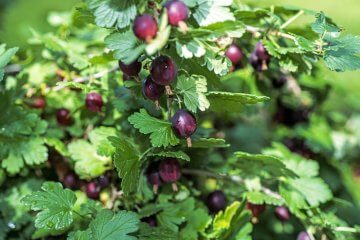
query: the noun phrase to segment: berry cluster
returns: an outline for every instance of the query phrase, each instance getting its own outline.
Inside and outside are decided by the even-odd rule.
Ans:
[[[96,179],[90,182],[85,182],[81,180],[79,180],[75,173],[71,172],[70,172],[66,174],[62,180],[62,184],[63,183],[65,187],[72,189],[83,189],[86,194],[88,198],[95,199],[95,200],[99,199],[100,193],[103,189],[105,189],[110,186],[111,181],[110,176],[109,174],[105,174],[100,176]]]
[[[181,167],[177,159],[171,158],[167,158],[169,159],[165,159],[159,163],[158,162],[154,162],[149,166],[147,170],[147,174],[148,182],[152,185],[153,189],[153,192],[156,194],[158,191],[159,186],[163,184],[164,183],[171,183],[172,187],[174,191],[178,191],[178,186],[177,188],[176,181],[180,180],[181,174]]]

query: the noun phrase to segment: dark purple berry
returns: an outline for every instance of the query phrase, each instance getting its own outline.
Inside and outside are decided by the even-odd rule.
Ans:
[[[156,84],[153,80],[152,82],[151,76],[148,76],[144,81],[143,83],[142,90],[144,96],[149,99],[154,101],[159,100],[161,96],[165,93],[165,87],[161,85]]]
[[[158,30],[158,26],[156,21],[154,17],[148,14],[144,14],[140,16],[137,16],[134,22],[133,27],[134,34],[141,40],[143,40],[149,42],[156,36]]]
[[[252,53],[249,60],[250,63],[256,71],[260,72],[266,70],[267,70],[268,67],[267,67],[270,61],[270,56],[264,47],[264,45],[260,41],[256,46],[254,51]]]
[[[270,56],[264,46],[262,42],[258,42],[255,48],[255,53],[258,58],[262,61],[266,61],[270,59]]]
[[[206,204],[209,209],[212,213],[216,213],[220,211],[220,210],[224,210],[226,206],[226,198],[223,192],[219,190],[218,190],[209,194],[206,199]]]
[[[146,223],[151,227],[157,227],[157,220],[155,215],[150,215],[152,216],[145,217],[141,219],[141,221]]]
[[[94,199],[98,199],[100,194],[100,188],[95,182],[91,182],[86,185],[86,193],[89,198]]]
[[[227,50],[226,50],[225,54],[230,60],[234,66],[235,66],[241,62],[243,58],[243,55],[239,47],[235,44],[231,44]]]
[[[58,110],[56,114],[56,118],[58,123],[63,126],[68,126],[72,124],[72,120],[70,115],[70,111],[68,109],[62,108]]]
[[[134,62],[129,64],[125,64],[120,61],[119,62],[119,66],[121,70],[124,74],[125,76],[125,74],[130,77],[137,77],[140,72],[142,67],[142,63],[137,61]]]
[[[174,116],[172,118],[172,128],[174,132],[178,137],[187,139],[188,141],[188,146],[189,144],[189,140],[191,135],[196,131],[197,127],[197,122],[193,114],[185,110],[178,110]],[[191,143],[190,141],[190,145],[191,147]]]
[[[249,61],[249,62],[255,70],[260,72],[261,71],[262,63],[256,55],[254,51],[250,56]]]
[[[288,221],[290,218],[290,214],[289,210],[286,207],[282,206],[278,206],[280,207],[276,207],[275,211],[275,215],[279,220],[285,222],[283,221]]]
[[[265,205],[253,204],[249,202],[248,202],[246,206],[248,210],[249,209],[252,213],[253,217],[257,218],[265,211],[266,207]]]
[[[156,83],[160,85],[166,86],[171,84],[175,79],[177,74],[177,69],[176,65],[172,59],[167,56],[160,56],[153,60],[153,61],[151,65],[151,74],[152,80]]]
[[[63,183],[66,188],[75,189],[77,185],[77,179],[74,173],[69,173],[67,174],[66,174],[63,180]]]
[[[284,105],[282,102],[278,101],[278,108],[276,113],[274,116],[274,121],[285,125],[289,127],[292,127],[298,123],[308,122],[310,113],[309,109],[305,108],[300,108],[295,110]]]
[[[157,162],[153,162],[148,168],[146,173],[148,181],[151,185],[153,187],[153,191],[156,195],[158,191],[158,187],[162,184],[162,181],[160,175],[159,169],[159,165]]]
[[[189,15],[189,10],[185,3],[180,0],[170,0],[166,2],[165,6],[167,9],[169,23],[173,26],[178,26],[180,22],[183,22],[187,20]]]
[[[303,231],[299,233],[297,237],[297,240],[311,240],[311,239],[308,233],[304,231]]]
[[[85,104],[86,102],[86,106],[90,111],[97,112],[101,111],[101,109],[103,105],[103,100],[101,95],[97,93],[93,92],[88,94],[87,93]]]
[[[285,146],[291,151],[300,155],[301,155],[306,158],[311,158],[315,156],[315,153],[307,146],[305,141],[303,139],[297,138],[286,138],[284,141]]]
[[[38,109],[42,109],[45,108],[46,102],[44,98],[42,97],[35,97],[32,102],[31,106],[34,108]]]
[[[98,186],[101,188],[105,188],[109,186],[110,184],[110,177],[107,175],[104,175],[100,176],[97,180]]]
[[[162,180],[167,183],[175,183],[181,176],[181,168],[179,163],[176,159],[170,158],[167,159],[160,163],[159,168],[159,173]],[[173,184],[173,188],[176,192],[177,190],[177,188],[175,184]]]

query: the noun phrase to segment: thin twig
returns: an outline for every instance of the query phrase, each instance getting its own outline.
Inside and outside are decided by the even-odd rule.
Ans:
[[[108,70],[103,71],[96,73],[95,74],[90,76],[78,77],[73,79],[72,82],[75,82],[80,83],[89,81],[91,79],[97,79],[101,78],[106,75],[110,73],[114,72],[120,68],[117,66],[114,67]],[[60,86],[56,86],[52,89],[55,91],[58,91],[66,87],[62,85],[58,85]],[[66,82],[69,80],[65,79],[64,78],[64,82]]]
[[[286,21],[285,23],[280,26],[280,29],[284,29],[293,22],[299,17],[304,14],[304,10],[300,10],[298,13]]]
[[[123,195],[123,192],[122,191],[118,191],[114,185],[112,185],[111,188],[111,196],[109,208],[112,209],[115,207],[115,203],[118,198]]]
[[[197,169],[183,169],[182,171],[184,174],[193,175],[205,176],[218,179],[222,179],[231,181],[235,183],[242,184],[243,184],[245,180],[241,177],[236,175],[231,175],[219,174],[211,172],[205,170]],[[268,195],[280,200],[283,200],[282,196],[268,188],[262,186],[261,189],[261,191]]]
[[[260,36],[261,34],[262,33],[266,31],[263,29],[251,26],[246,26],[246,31],[247,31],[255,35],[256,36]],[[267,32],[271,35],[278,36],[289,39],[294,41],[295,39],[295,37],[289,34],[278,31],[269,31],[271,32]]]

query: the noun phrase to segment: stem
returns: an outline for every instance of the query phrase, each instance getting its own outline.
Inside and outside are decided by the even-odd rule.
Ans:
[[[73,212],[79,216],[80,217],[84,219],[85,219],[87,218],[83,215],[82,215],[78,212],[74,210],[71,211]]]
[[[244,179],[242,177],[235,175],[229,175],[213,173],[205,170],[197,169],[183,169],[182,171],[184,174],[193,175],[205,176],[213,178],[221,179],[231,181],[238,184],[242,184],[244,183]],[[282,196],[268,188],[264,187],[261,187],[261,191],[268,195],[278,199],[283,199]]]
[[[280,29],[284,29],[298,18],[305,13],[304,12],[303,10],[300,10],[298,13],[286,21],[285,23],[280,26]]]
[[[358,231],[354,228],[348,227],[337,227],[336,226],[335,231],[346,232],[356,233]]]
[[[168,97],[167,100],[167,117],[170,122],[171,119],[171,106],[172,98]]]
[[[259,28],[251,26],[246,26],[246,31],[250,32],[251,33],[258,37],[263,33],[267,31],[266,30]],[[269,34],[274,36],[278,36],[288,39],[295,41],[295,37],[289,34],[278,31],[270,31]]]
[[[115,207],[115,203],[118,197],[122,196],[123,192],[122,191],[118,191],[114,185],[111,185],[111,195],[110,204],[109,208],[112,209]]]
[[[141,160],[150,152],[155,148],[153,147],[148,148],[140,157],[140,161]]]
[[[108,70],[96,73],[95,74],[91,76],[79,77],[73,79],[72,81],[75,82],[80,83],[89,81],[91,79],[97,79],[101,78],[106,75],[115,71],[119,69],[119,67],[117,66]],[[66,87],[60,85],[60,86],[56,86],[52,89],[55,91],[58,91]],[[64,82],[69,81],[66,79],[64,79]]]

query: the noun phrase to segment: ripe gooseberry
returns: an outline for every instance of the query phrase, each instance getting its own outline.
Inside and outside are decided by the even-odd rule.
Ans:
[[[179,26],[182,31],[185,32],[188,30],[187,26],[185,22],[188,19],[189,15],[189,10],[185,3],[183,1],[179,0],[170,0],[165,3],[165,7],[167,8],[168,19],[169,23],[173,26]]]
[[[216,213],[220,211],[221,210],[225,209],[226,205],[226,198],[223,192],[219,190],[217,190],[212,192],[207,196],[206,200],[206,204],[209,209],[212,213]]]
[[[225,56],[229,58],[233,65],[234,66],[238,65],[242,60],[243,58],[243,54],[239,47],[235,44],[231,44],[227,50],[226,49]]]
[[[100,194],[100,187],[94,182],[89,182],[86,186],[86,187],[85,191],[87,196],[92,199],[98,199]]]
[[[63,126],[68,126],[72,124],[72,120],[70,116],[70,112],[69,110],[65,108],[63,108],[59,109],[56,113],[56,118],[58,123]]]
[[[172,128],[174,132],[178,137],[186,139],[188,147],[191,147],[192,145],[190,136],[196,131],[197,127],[197,123],[196,119],[193,114],[186,110],[178,110],[172,118]]]
[[[275,211],[275,215],[280,221],[285,222],[283,221],[288,221],[290,218],[290,214],[289,210],[286,207],[282,206],[278,206],[280,207],[276,207]]]
[[[133,31],[136,36],[141,40],[148,42],[150,42],[156,35],[158,30],[158,26],[156,21],[154,17],[149,14],[142,14],[144,15],[137,16],[134,22],[133,27]]]
[[[155,101],[155,106],[156,104],[157,109],[159,109],[159,101],[158,101],[164,93],[165,91],[165,87],[157,84],[153,81],[152,82],[151,76],[148,76],[144,81],[142,87],[142,91],[144,96],[149,99]]]
[[[97,112],[101,111],[101,109],[103,105],[103,101],[102,96],[98,93],[93,92],[88,94],[87,94],[85,102],[86,104],[87,109],[88,109],[93,112]]]
[[[150,165],[148,168],[146,173],[148,181],[151,185],[155,194],[157,194],[159,186],[163,183],[162,182],[159,171],[159,167],[157,162],[155,162],[151,164]]]
[[[170,57],[166,56],[160,56],[158,57],[152,61],[151,68],[151,77],[154,82],[159,85],[165,86],[167,94],[172,96],[172,92],[171,89],[169,85],[175,80],[177,73],[177,68],[175,63]]]
[[[178,189],[176,184],[175,183],[181,176],[181,168],[179,163],[176,159],[172,158],[168,158],[160,163],[159,168],[159,173],[162,180],[167,183],[172,183],[172,187],[174,191],[177,191]]]

